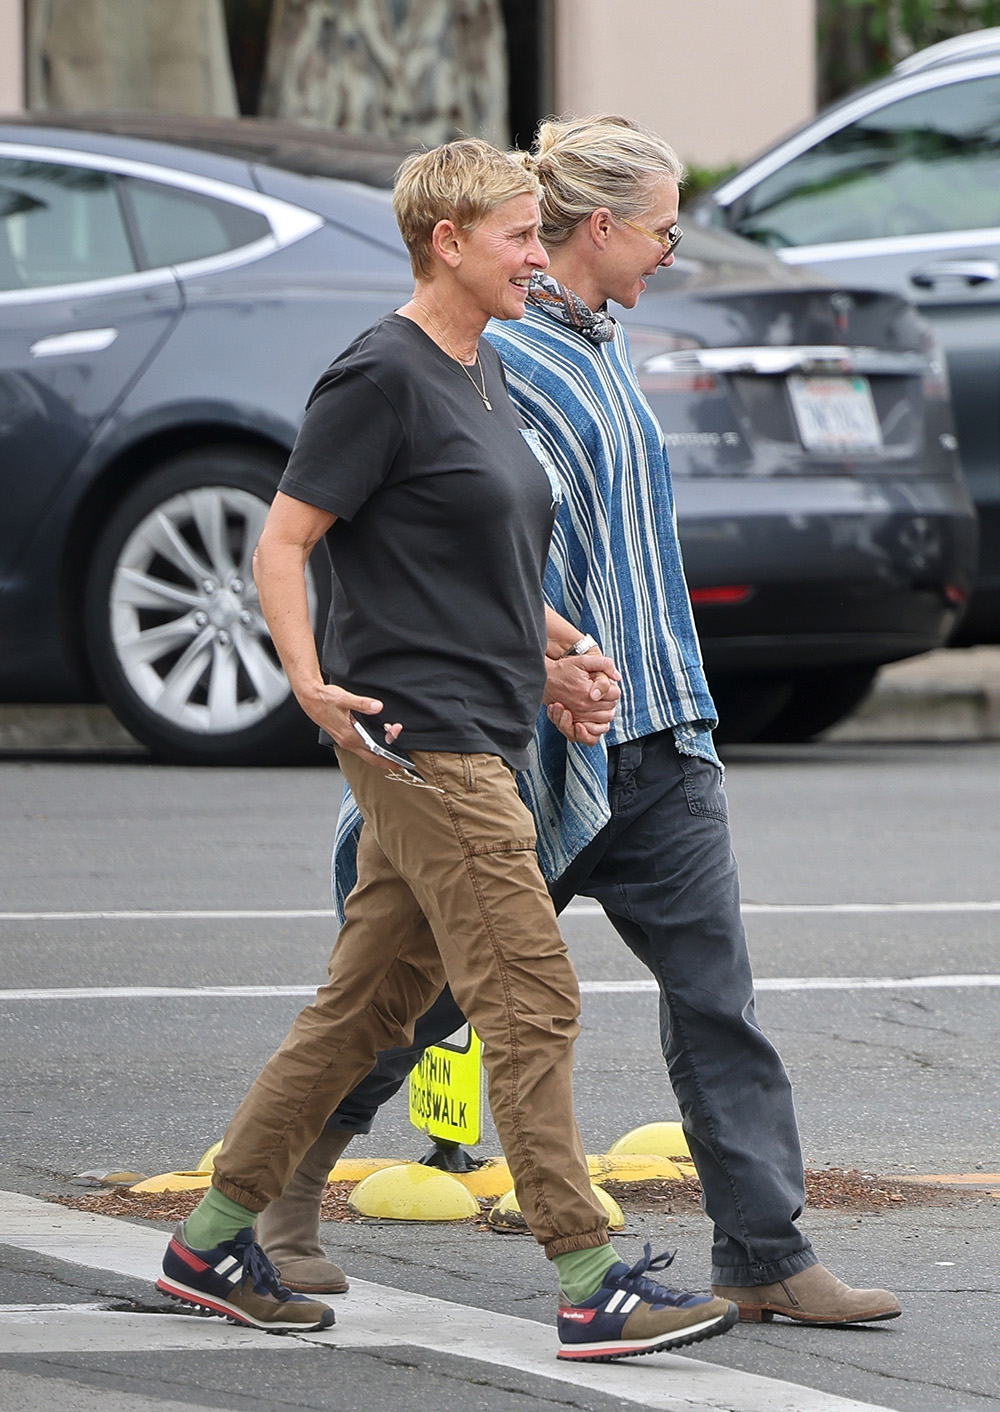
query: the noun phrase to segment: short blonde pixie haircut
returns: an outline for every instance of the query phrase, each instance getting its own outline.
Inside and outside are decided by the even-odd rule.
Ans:
[[[580,119],[545,120],[539,127],[532,153],[520,155],[527,169],[537,172],[541,182],[542,242],[550,250],[565,243],[579,224],[603,206],[618,218],[635,219],[649,209],[652,187],[665,176],[681,184],[685,168],[672,147],[648,128],[619,115],[606,114]]]
[[[472,230],[508,200],[524,194],[540,197],[540,184],[536,175],[514,157],[479,139],[460,139],[408,157],[396,173],[393,196],[393,205],[400,231],[409,252],[414,276],[422,280],[431,276],[431,237],[436,224],[448,219],[464,230]]]

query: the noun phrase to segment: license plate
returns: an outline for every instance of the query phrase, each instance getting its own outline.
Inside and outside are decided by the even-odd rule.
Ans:
[[[862,376],[809,377],[792,374],[788,379],[788,386],[801,440],[806,449],[816,451],[872,451],[880,449],[883,443],[880,424],[874,406],[868,379]]]

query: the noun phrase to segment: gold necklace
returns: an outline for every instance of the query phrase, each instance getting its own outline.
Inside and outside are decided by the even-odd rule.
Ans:
[[[417,307],[441,339],[450,355],[459,365],[481,398],[486,409],[492,413],[492,405],[486,392],[485,381],[485,370],[477,353],[475,363],[479,366],[481,382],[481,387],[473,377],[467,365],[458,357],[447,338],[428,310],[418,305]]]

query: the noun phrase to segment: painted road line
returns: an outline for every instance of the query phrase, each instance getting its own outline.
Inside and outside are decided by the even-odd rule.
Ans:
[[[166,921],[189,920],[197,921],[260,920],[292,921],[321,919],[336,923],[336,915],[332,909],[190,909],[172,910],[139,909],[135,910],[39,911],[0,911],[0,924],[7,922]],[[743,915],[839,915],[1000,913],[1000,901],[987,901],[792,903],[747,902],[742,903]],[[597,902],[577,901],[564,910],[564,916],[604,916],[603,908]]]
[[[18,1002],[172,999],[240,999],[298,997],[314,997],[317,986],[287,986],[249,985],[236,986],[171,987],[167,986],[18,988],[0,989],[0,1004]],[[962,975],[937,975],[902,977],[782,977],[758,978],[755,982],[756,992],[863,991],[987,988],[1000,987],[1000,974],[973,973]],[[580,981],[580,989],[583,994],[600,995],[657,993],[657,983],[651,979]]]
[[[231,1329],[219,1321],[222,1338],[216,1346],[239,1348],[239,1338],[255,1339],[253,1346],[288,1352],[308,1343],[339,1347],[417,1347],[616,1396],[621,1402],[669,1412],[827,1412],[888,1412],[885,1408],[671,1353],[609,1366],[560,1364],[556,1359],[554,1328],[537,1322],[353,1279],[350,1295],[336,1300],[337,1322],[333,1329],[318,1334],[275,1336]],[[2,1243],[80,1265],[149,1280],[160,1266],[165,1234],[111,1218],[73,1211],[12,1192],[0,1192],[0,1227]],[[61,1311],[33,1326],[23,1318],[0,1319],[0,1353],[42,1354],[84,1350],[83,1337],[88,1351],[146,1351],[155,1337],[204,1339],[205,1321],[175,1316]],[[107,1350],[101,1339],[121,1340],[126,1337],[124,1329],[136,1342]]]
[[[920,1183],[969,1186],[989,1189],[1000,1186],[1000,1173],[987,1173],[978,1172],[961,1174],[934,1174],[907,1176],[905,1180]]]

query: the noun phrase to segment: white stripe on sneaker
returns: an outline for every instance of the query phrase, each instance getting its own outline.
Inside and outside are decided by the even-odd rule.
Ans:
[[[606,1312],[611,1313],[616,1312],[625,1298],[625,1291],[619,1288],[611,1297],[608,1301],[605,1307]]]

